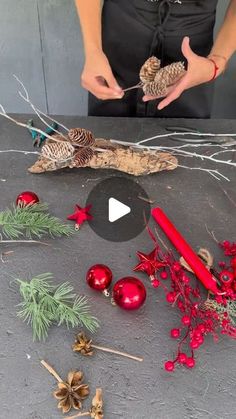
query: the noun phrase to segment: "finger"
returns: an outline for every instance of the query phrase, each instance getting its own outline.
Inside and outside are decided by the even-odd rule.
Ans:
[[[113,71],[109,71],[104,75],[108,86],[112,89],[119,93],[122,93],[122,89],[117,82],[112,72]]]
[[[187,60],[188,61],[195,57],[196,54],[193,52],[190,46],[190,38],[188,37],[184,37],[181,48],[184,56]]]
[[[119,99],[123,97],[123,92],[120,93],[112,89],[105,84],[98,81],[96,77],[92,78],[94,79],[88,81],[84,80],[82,84],[84,88],[100,99]]]
[[[168,106],[168,105],[174,101],[179,98],[185,89],[180,85],[176,87],[165,99],[160,102],[158,106],[158,110],[161,110]]]
[[[166,94],[164,95],[155,96],[149,95],[144,95],[142,100],[145,102],[154,100],[159,99],[166,96]]]

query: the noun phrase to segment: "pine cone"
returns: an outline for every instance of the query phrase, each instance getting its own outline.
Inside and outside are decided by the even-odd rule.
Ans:
[[[144,84],[143,89],[145,95],[152,96],[165,96],[167,92],[167,88],[166,83],[153,81],[154,82]]]
[[[144,83],[148,83],[154,81],[155,76],[158,71],[160,68],[160,64],[161,64],[160,60],[153,56],[148,59],[141,68],[140,73],[140,80]]]
[[[95,139],[92,133],[89,131],[82,128],[74,128],[69,130],[68,135],[69,141],[74,145],[80,146],[83,147],[89,147],[94,145],[95,141]]]
[[[155,77],[155,82],[160,83],[164,83],[167,87],[172,85],[178,81],[185,73],[185,69],[184,64],[183,62],[176,62],[162,68],[158,71]]]
[[[93,354],[93,350],[91,346],[92,342],[92,340],[89,340],[86,336],[84,332],[80,332],[76,337],[75,342],[72,347],[73,351],[75,352],[79,352],[83,355],[88,356],[92,356]]]
[[[79,371],[71,371],[68,375],[67,382],[58,382],[58,389],[53,393],[55,398],[59,400],[58,407],[63,413],[67,413],[73,408],[78,410],[81,409],[82,405],[80,400],[84,400],[89,394],[89,386],[86,384],[82,384],[83,378],[83,373]]]
[[[41,150],[41,156],[44,158],[51,159],[57,161],[67,160],[73,156],[75,150],[73,146],[69,143],[65,142],[57,143],[59,142],[55,143],[49,143],[44,145]]]
[[[94,153],[93,149],[89,148],[85,147],[87,148],[82,148],[77,151],[71,163],[70,167],[83,167],[87,165],[94,155]]]

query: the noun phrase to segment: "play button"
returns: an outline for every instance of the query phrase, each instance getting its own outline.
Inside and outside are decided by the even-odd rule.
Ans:
[[[109,217],[109,221],[112,223],[118,220],[131,212],[131,208],[114,198],[110,198],[109,201],[109,212],[108,210]]]
[[[130,180],[129,178],[120,176],[121,177],[112,177],[99,182],[91,191],[87,199],[87,203],[92,205],[91,215],[93,215],[93,219],[89,221],[89,225],[96,234],[106,240],[116,242],[121,242],[131,240],[140,234],[146,226],[146,222],[149,220],[151,210],[148,196],[144,189],[134,180]]]

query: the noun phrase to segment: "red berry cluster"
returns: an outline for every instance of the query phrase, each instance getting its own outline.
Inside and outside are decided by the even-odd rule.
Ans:
[[[221,328],[221,332],[232,337],[236,337],[236,330],[232,325],[226,307],[228,301],[236,301],[236,244],[224,241],[220,246],[224,249],[224,254],[231,257],[230,264],[223,262],[219,263],[220,270],[213,269],[219,286],[219,295],[212,295],[207,301],[205,295],[201,296],[197,280],[193,285],[192,276],[175,258],[172,252],[163,252],[156,242],[156,259],[158,268],[155,272],[155,276],[152,280],[152,284],[155,288],[162,287],[166,294],[166,301],[181,312],[181,323],[180,327],[171,329],[170,334],[171,338],[178,340],[177,352],[175,358],[166,362],[164,366],[166,371],[170,372],[174,371],[176,365],[181,365],[190,369],[195,367],[195,352],[203,345],[206,335],[211,334],[216,341],[218,338],[218,329]],[[216,303],[221,306],[219,312],[211,302]]]

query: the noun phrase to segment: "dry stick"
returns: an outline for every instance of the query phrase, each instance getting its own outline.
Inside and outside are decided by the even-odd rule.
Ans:
[[[42,360],[40,361],[43,366],[47,369],[50,374],[54,376],[54,377],[58,382],[63,383],[63,381],[59,375],[57,373],[46,361]]]
[[[122,92],[126,92],[134,89],[142,88],[143,84],[141,81],[139,84],[138,82],[138,84],[122,90],[124,91]]]
[[[0,240],[0,244],[17,243],[30,243],[39,244],[47,246],[50,246],[50,244],[43,242],[35,240]]]
[[[29,126],[27,124],[20,122],[13,118],[8,115],[5,110],[1,103],[0,105],[0,109],[1,109],[0,115],[8,119],[13,122],[19,126],[29,129]],[[53,137],[47,134],[43,131],[42,130],[37,128],[33,128],[34,130],[35,131],[41,134],[46,136],[47,138],[52,140],[54,141],[57,140]],[[60,140],[59,142],[61,142]]]
[[[64,417],[66,418],[64,419],[74,419],[78,417],[89,416],[91,416],[90,412],[82,412],[75,415],[71,416]]]
[[[99,346],[92,344],[91,345],[92,348],[100,350],[106,352],[115,354],[128,358],[141,362],[143,362],[143,358],[138,357],[131,355],[127,353],[116,350],[111,349],[104,347]]]

